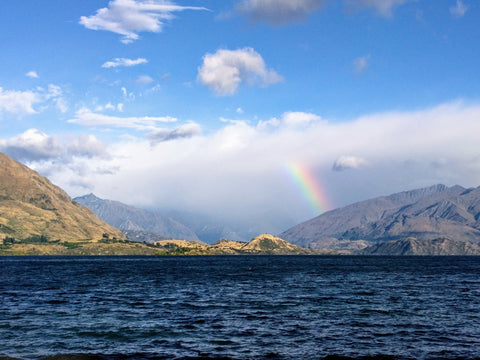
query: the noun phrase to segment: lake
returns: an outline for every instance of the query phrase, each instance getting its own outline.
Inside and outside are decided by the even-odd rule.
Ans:
[[[21,359],[105,359],[347,359],[480,359],[480,257],[390,257],[336,256],[215,256],[173,257],[0,257],[0,356]]]

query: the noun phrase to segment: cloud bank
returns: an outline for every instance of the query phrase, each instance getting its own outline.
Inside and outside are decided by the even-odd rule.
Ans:
[[[222,96],[234,94],[241,83],[246,83],[251,85],[256,84],[263,86],[267,86],[281,81],[284,79],[273,70],[266,68],[266,65],[261,55],[251,48],[244,48],[236,50],[228,50],[222,49],[213,54],[206,54],[203,59],[203,63],[198,71],[198,79],[200,83],[207,86],[217,94]]]
[[[122,138],[107,146],[91,135],[68,137],[44,134],[37,130],[31,130],[12,139],[0,139],[0,150],[29,161],[30,166],[48,176],[74,196],[93,191],[100,197],[114,199],[138,206],[172,208],[204,213],[234,223],[254,223],[257,231],[280,232],[290,226],[316,215],[286,169],[288,164],[300,164],[309,169],[333,206],[339,206],[371,197],[438,183],[478,186],[480,177],[480,152],[477,147],[480,140],[480,105],[454,102],[423,110],[372,114],[344,122],[329,121],[314,113],[300,112],[288,112],[266,120],[226,122],[217,131],[204,133],[197,123],[189,123],[170,129],[158,127],[159,123],[140,118],[99,118],[106,127],[120,123],[124,126],[157,127],[146,134]]]

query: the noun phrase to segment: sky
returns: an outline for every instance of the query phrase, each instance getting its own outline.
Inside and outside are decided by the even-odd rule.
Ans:
[[[89,193],[145,208],[171,209],[206,214],[228,223],[252,226],[258,231],[276,233],[332,209],[374,197],[441,183],[474,188],[480,184],[480,2],[470,0],[74,0],[22,1],[0,1],[0,151],[36,170],[74,197]]]

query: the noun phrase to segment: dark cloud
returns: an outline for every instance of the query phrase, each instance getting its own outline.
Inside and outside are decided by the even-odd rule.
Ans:
[[[183,125],[173,130],[169,129],[159,130],[147,134],[147,138],[153,143],[157,143],[179,139],[185,138],[189,138],[201,134],[201,128],[198,124],[194,123]]]

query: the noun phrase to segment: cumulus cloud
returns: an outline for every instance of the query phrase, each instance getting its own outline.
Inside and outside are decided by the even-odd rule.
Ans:
[[[338,158],[334,163],[332,169],[335,171],[343,171],[349,169],[358,169],[362,167],[368,163],[365,159],[354,156],[349,156],[343,155]]]
[[[0,151],[5,153],[19,161],[30,162],[50,160],[54,159],[63,163],[70,162],[70,157],[77,156],[91,158],[98,156],[101,157],[107,154],[105,145],[92,135],[67,136],[61,141],[58,136],[50,136],[38,129],[33,128],[27,130],[23,133],[8,139],[0,139]]]
[[[252,22],[261,22],[273,25],[282,25],[303,20],[311,13],[321,7],[323,0],[243,0],[236,4],[236,10],[248,16]]]
[[[364,72],[368,66],[368,60],[370,59],[370,55],[365,55],[367,56],[360,57],[355,59],[353,62],[355,74],[359,75],[360,74]]]
[[[468,9],[468,8],[461,0],[457,0],[455,6],[450,7],[450,12],[452,15],[453,16],[459,18],[464,16]]]
[[[36,71],[30,71],[25,74],[28,77],[33,78],[37,79],[35,78],[39,78],[39,77]]]
[[[159,117],[152,117],[148,116],[138,117],[121,117],[111,116],[95,113],[85,107],[76,112],[76,117],[72,119],[68,120],[68,122],[88,127],[109,127],[130,128],[140,130],[157,130],[158,123],[176,122],[178,119],[169,116]]]
[[[196,123],[192,122],[187,124],[182,125],[174,129],[161,129],[147,134],[147,139],[149,139],[152,144],[179,139],[189,138],[195,136],[200,135],[202,131],[201,130],[201,126]]]
[[[129,67],[148,63],[148,61],[144,58],[131,59],[125,58],[115,58],[114,60],[105,62],[102,66],[104,68],[108,68],[125,67]]]
[[[347,7],[355,11],[360,10],[364,8],[371,8],[375,10],[380,16],[385,17],[393,17],[393,12],[395,8],[404,4],[416,0],[344,0]]]
[[[244,48],[236,50],[228,50],[222,49],[213,54],[206,54],[203,59],[203,63],[198,72],[198,79],[202,84],[207,86],[218,95],[230,95],[234,94],[241,83],[254,84],[258,84],[261,86],[267,86],[281,81],[284,79],[273,70],[267,68],[262,56],[251,48]]]
[[[10,139],[0,139],[0,147],[1,151],[20,161],[30,161],[46,159],[59,156],[62,154],[63,150],[55,137],[49,136],[37,129],[29,129],[23,133]]]
[[[124,43],[130,43],[139,39],[139,32],[150,32],[157,33],[161,32],[165,21],[174,18],[173,13],[188,10],[206,10],[206,8],[189,6],[182,6],[176,5],[170,1],[162,0],[113,0],[108,3],[108,7],[99,9],[94,15],[81,17],[79,23],[89,29],[109,31],[123,36],[121,40]]]

